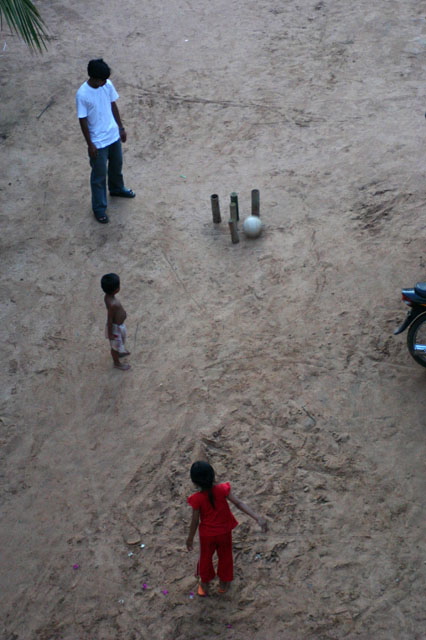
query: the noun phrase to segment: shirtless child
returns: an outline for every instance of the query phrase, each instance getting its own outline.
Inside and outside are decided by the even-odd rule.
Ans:
[[[101,288],[105,293],[104,300],[107,310],[107,322],[105,332],[106,337],[110,340],[111,349],[111,353],[115,367],[124,371],[130,369],[130,364],[125,364],[120,362],[120,358],[131,354],[125,349],[126,333],[126,328],[124,322],[127,316],[126,312],[121,303],[115,296],[120,290],[120,280],[117,274],[111,273],[103,276],[101,280]]]

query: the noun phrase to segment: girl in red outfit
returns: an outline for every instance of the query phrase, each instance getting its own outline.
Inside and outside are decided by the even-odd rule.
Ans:
[[[231,511],[227,501],[231,501],[236,507],[250,516],[257,521],[263,531],[267,532],[267,525],[266,520],[255,513],[232,493],[230,483],[216,484],[214,470],[208,462],[198,461],[191,466],[190,474],[192,482],[201,490],[186,499],[193,509],[192,519],[186,545],[189,551],[193,549],[193,541],[196,531],[199,525],[200,555],[198,563],[197,572],[201,580],[198,590],[198,595],[207,596],[209,583],[216,575],[212,561],[215,550],[218,556],[218,563],[217,574],[219,578],[219,593],[225,593],[233,577],[232,531],[238,524]]]

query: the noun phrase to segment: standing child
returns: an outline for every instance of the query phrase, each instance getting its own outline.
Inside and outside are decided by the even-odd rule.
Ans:
[[[118,275],[114,273],[110,273],[103,276],[101,280],[101,288],[105,293],[104,300],[107,310],[107,322],[105,332],[106,336],[110,341],[111,349],[111,353],[115,367],[124,371],[130,369],[130,365],[121,363],[120,358],[131,354],[125,349],[126,333],[126,327],[124,323],[127,315],[121,303],[115,296],[120,290],[120,280]]]
[[[257,521],[263,532],[267,532],[267,524],[265,519],[255,513],[232,493],[230,483],[215,484],[215,474],[211,465],[204,461],[197,461],[191,466],[190,475],[192,482],[201,490],[186,499],[193,509],[189,533],[186,543],[188,550],[193,550],[193,541],[196,531],[199,525],[200,553],[197,570],[201,582],[198,587],[198,595],[203,597],[208,595],[209,583],[216,575],[212,561],[215,550],[218,556],[218,563],[217,574],[220,579],[218,592],[225,594],[233,577],[232,531],[238,524],[231,511],[227,501],[231,501],[236,507]]]

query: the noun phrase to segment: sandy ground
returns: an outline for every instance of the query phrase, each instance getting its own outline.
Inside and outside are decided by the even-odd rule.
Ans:
[[[271,640],[341,639],[418,640],[426,638],[425,591],[425,371],[408,356],[404,337],[391,334],[405,314],[398,290],[425,278],[425,111],[426,3],[412,0],[311,0],[216,0],[53,2],[44,0],[38,4],[52,35],[46,55],[32,57],[20,41],[3,30],[0,45],[1,90],[2,366],[1,375],[2,511],[1,638],[8,640]],[[194,599],[196,551],[189,555],[184,545],[190,514],[184,499],[193,491],[188,474],[192,460],[207,456],[221,480],[230,480],[236,494],[269,519],[267,536],[243,513],[235,535],[236,580],[228,596]],[[91,214],[86,149],[75,115],[74,94],[86,77],[87,60],[100,55],[110,63],[128,136],[125,152],[125,183],[137,192],[137,200],[111,202],[109,226],[98,225]],[[103,331],[105,315],[99,278],[111,270],[122,276],[121,299],[127,310],[132,371],[114,371]],[[264,232],[260,239],[232,245],[227,227],[229,192],[238,191],[242,218],[249,213],[252,188],[259,188]],[[210,206],[210,194],[219,193],[224,223],[213,227]]]

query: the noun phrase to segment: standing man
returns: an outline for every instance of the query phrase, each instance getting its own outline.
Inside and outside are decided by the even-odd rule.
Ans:
[[[111,196],[134,198],[135,194],[132,190],[125,188],[122,173],[122,153],[121,142],[126,142],[127,136],[126,131],[122,124],[116,101],[119,96],[109,78],[110,74],[110,67],[101,59],[95,59],[88,62],[88,79],[78,90],[76,96],[77,114],[83,135],[87,143],[90,162],[92,170],[90,179],[92,198],[92,207],[95,218],[100,223],[105,224],[109,222],[106,212],[107,205],[106,180],[108,175],[108,189]]]

